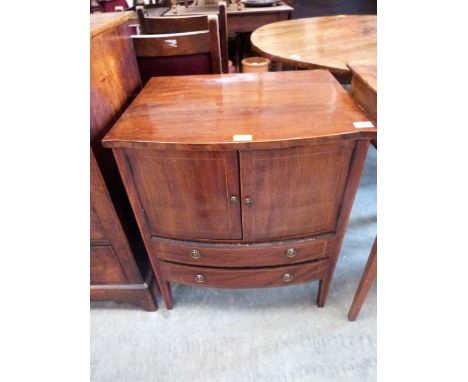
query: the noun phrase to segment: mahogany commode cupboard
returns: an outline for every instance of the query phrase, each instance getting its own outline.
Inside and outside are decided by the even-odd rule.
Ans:
[[[366,117],[329,72],[319,70],[247,74],[162,77],[151,79],[103,140],[104,147],[112,148],[167,308],[173,305],[170,282],[209,287],[242,288],[280,286],[319,280],[318,306],[324,306],[370,140],[375,138],[376,128],[356,128],[354,122],[367,121]]]

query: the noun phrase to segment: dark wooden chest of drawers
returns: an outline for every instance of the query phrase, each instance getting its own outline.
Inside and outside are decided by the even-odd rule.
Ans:
[[[90,184],[91,188],[90,209],[90,295],[92,300],[112,300],[136,304],[151,312],[157,309],[154,291],[156,286],[145,249],[111,150],[104,149],[101,142],[102,138],[140,89],[140,79],[127,24],[131,13],[108,13],[91,15],[91,57],[90,78],[91,82],[90,143]]]
[[[194,76],[152,79],[104,139],[104,146],[112,148],[167,307],[172,308],[171,282],[212,287],[243,288],[280,286],[316,280],[320,281],[317,305],[324,306],[370,139],[375,138],[375,129],[356,129],[352,122],[367,120],[365,116],[331,75],[324,71],[308,72],[280,72],[259,74]]]

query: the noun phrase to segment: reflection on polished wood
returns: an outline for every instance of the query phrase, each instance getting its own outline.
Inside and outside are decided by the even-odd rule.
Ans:
[[[352,123],[366,119],[361,110],[329,72],[318,70],[220,75],[207,75],[152,78],[104,139],[105,147],[138,147],[149,146],[155,149],[186,150],[234,150],[250,148],[282,148],[321,143],[346,139],[375,138],[376,129],[356,129]],[[233,135],[246,135],[252,138],[247,141],[235,141]]]
[[[263,26],[252,33],[251,40],[253,48],[260,54],[276,61],[302,68],[324,68],[330,70],[333,74],[340,75],[349,73],[346,63],[350,61],[376,60],[376,16],[370,15],[363,16],[357,15],[339,15],[335,16],[320,17],[283,21]]]

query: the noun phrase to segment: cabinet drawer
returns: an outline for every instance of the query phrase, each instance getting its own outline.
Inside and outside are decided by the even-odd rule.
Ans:
[[[199,267],[175,264],[161,261],[160,267],[165,279],[171,282],[201,286],[225,288],[249,288],[281,286],[300,283],[324,278],[326,276],[330,260],[326,259],[303,264],[269,268],[241,269],[226,269]]]
[[[334,237],[324,239],[307,239],[265,243],[257,244],[207,244],[195,242],[176,241],[172,240],[155,238],[152,240],[154,251],[159,259],[181,263],[205,266],[241,268],[246,267],[253,267],[279,265],[285,265],[304,262],[317,259],[329,257],[334,243]]]
[[[90,271],[91,284],[113,284],[124,283],[126,280],[116,256],[111,246],[101,246],[95,245],[91,246]]]

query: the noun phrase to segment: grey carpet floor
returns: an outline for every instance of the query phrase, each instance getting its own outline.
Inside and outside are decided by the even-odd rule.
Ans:
[[[91,303],[91,381],[98,381],[231,382],[270,381],[279,382],[302,381],[376,381],[376,285],[372,288],[357,320],[349,323],[346,317],[376,232],[376,150],[370,146],[359,188],[326,305],[320,309],[315,305],[318,282],[295,286],[254,290],[220,290],[174,285],[174,309],[167,312],[161,302],[159,312],[148,313],[130,305],[105,302]]]

